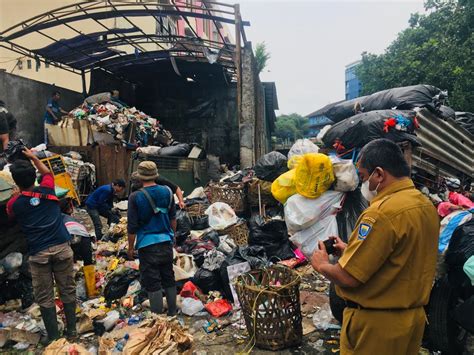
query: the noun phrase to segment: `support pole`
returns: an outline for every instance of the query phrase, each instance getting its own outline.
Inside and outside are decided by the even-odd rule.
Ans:
[[[83,70],[81,71],[82,87],[82,91],[84,99],[87,97],[87,89],[86,82],[85,71]]]
[[[242,117],[242,57],[241,34],[241,24],[240,7],[239,3],[234,5],[235,11],[235,43],[236,47],[235,52],[235,59],[237,82],[237,96],[236,100],[237,106],[237,121],[238,125],[240,125]]]

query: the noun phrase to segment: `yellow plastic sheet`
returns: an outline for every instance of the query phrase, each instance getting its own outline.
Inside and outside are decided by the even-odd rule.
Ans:
[[[271,190],[273,197],[281,203],[284,204],[286,203],[287,199],[296,193],[295,180],[295,169],[293,169],[281,175],[272,183]]]

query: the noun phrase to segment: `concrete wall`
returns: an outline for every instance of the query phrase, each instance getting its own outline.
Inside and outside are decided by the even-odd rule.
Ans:
[[[47,101],[50,97],[53,90],[57,90],[61,92],[62,97],[60,103],[61,107],[67,111],[81,104],[83,100],[82,94],[48,84],[0,71],[0,98],[5,102],[8,109],[17,119],[17,136],[25,140],[25,142],[34,146],[43,142],[44,134],[43,118]]]

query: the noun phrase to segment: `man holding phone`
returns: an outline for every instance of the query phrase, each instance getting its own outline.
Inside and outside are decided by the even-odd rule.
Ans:
[[[336,264],[331,264],[324,243],[319,243],[319,250],[315,251],[312,257],[312,264],[315,269],[336,284],[336,293],[346,301],[340,342],[341,354],[418,354],[424,330],[426,316],[423,308],[428,302],[436,266],[439,225],[439,221],[436,210],[432,204],[421,192],[416,189],[410,177],[410,170],[399,147],[394,143],[385,139],[378,139],[367,144],[360,153],[359,172],[362,183],[361,193],[371,204],[361,215],[347,245],[338,237],[330,238],[337,254],[341,256]]]

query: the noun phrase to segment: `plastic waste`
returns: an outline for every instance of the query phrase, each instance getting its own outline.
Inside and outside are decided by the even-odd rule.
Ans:
[[[123,350],[126,344],[129,339],[129,335],[127,334],[125,334],[125,336],[117,342],[115,347],[113,353],[122,353]]]
[[[281,203],[285,204],[288,198],[296,193],[295,178],[295,174],[296,170],[293,169],[279,176],[272,184],[271,188],[271,192],[274,198]]]
[[[336,191],[329,190],[316,199],[310,199],[297,194],[290,197],[285,205],[285,219],[286,225],[290,234],[309,228],[319,220],[323,219],[332,214],[336,214],[341,207],[341,204],[344,197],[344,193]]]
[[[93,345],[91,346],[87,349],[88,354],[91,355],[96,355],[98,354],[98,350],[96,346]]]
[[[474,287],[474,255],[467,260],[463,267],[463,269],[466,274],[469,278],[471,282],[471,283]]]
[[[1,262],[5,269],[8,273],[12,273],[14,272],[21,267],[23,261],[23,257],[21,253],[14,252],[7,255]]]
[[[332,324],[331,322],[333,318],[330,307],[329,303],[325,303],[313,316],[313,323],[315,327],[319,330],[323,330],[324,331],[328,329],[340,329],[340,326],[336,324]]]
[[[339,158],[334,156],[331,159],[333,166],[334,175],[336,180],[334,186],[334,190],[342,192],[354,191],[358,187],[359,183],[359,178],[354,163],[349,158],[348,160]]]
[[[228,204],[221,202],[216,202],[211,205],[204,213],[209,216],[209,226],[216,230],[222,230],[236,223],[237,223],[238,219],[234,211]]]
[[[82,277],[81,279],[76,282],[76,297],[81,300],[87,300],[87,295],[85,281]]]
[[[257,162],[254,168],[255,174],[259,179],[272,182],[279,176],[284,173],[288,170],[287,165],[287,158],[282,154],[278,152],[274,151],[261,157]]]
[[[318,247],[318,242],[323,241],[327,239],[331,236],[335,236],[338,235],[338,227],[336,217],[335,215],[331,215],[318,221],[310,227],[304,230],[297,232],[289,239],[299,248],[306,258],[310,259],[313,253]]]
[[[108,331],[112,329],[120,318],[120,314],[118,311],[114,310],[112,311],[110,311],[105,318],[99,321],[99,323],[102,323],[105,329],[105,331]]]
[[[217,318],[227,314],[232,311],[233,308],[231,304],[227,300],[223,299],[218,299],[218,300],[205,304],[205,308],[212,316]]]
[[[302,156],[301,160],[296,169],[295,178],[296,191],[300,194],[308,198],[316,198],[326,191],[327,191],[334,181],[334,176],[332,164],[330,158],[324,154],[316,153],[309,153]]]
[[[204,309],[204,305],[198,298],[197,300],[189,297],[187,298],[182,299],[182,303],[181,308],[182,313],[188,316],[192,316],[201,311]]]
[[[298,139],[293,145],[290,150],[288,154],[288,169],[295,169],[298,164],[301,156],[307,153],[319,153],[319,148],[315,144],[308,139]]]

